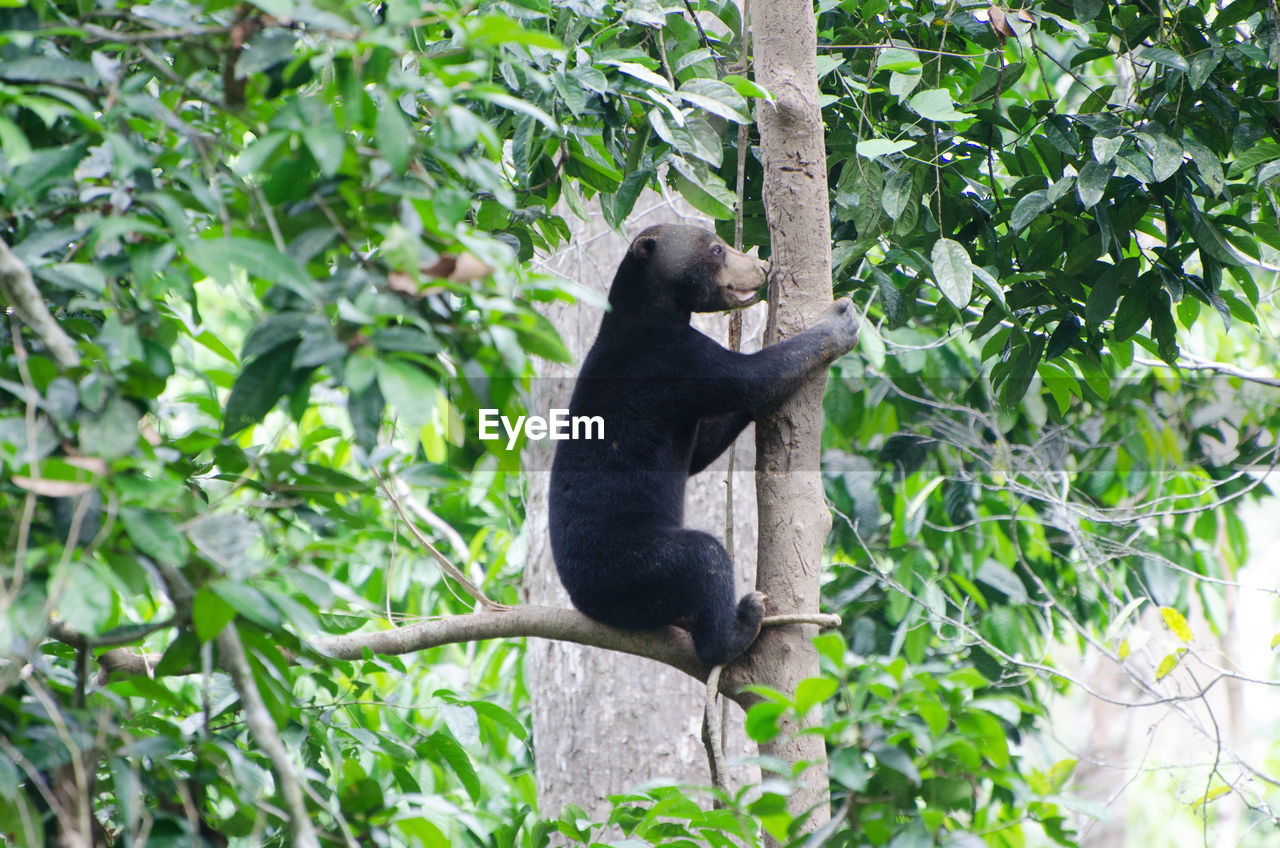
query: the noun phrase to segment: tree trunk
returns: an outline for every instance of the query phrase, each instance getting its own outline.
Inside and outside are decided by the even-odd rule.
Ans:
[[[530,639],[526,655],[526,684],[532,699],[533,744],[541,815],[557,817],[566,804],[578,804],[592,821],[602,821],[610,811],[607,795],[628,791],[653,777],[707,786],[710,777],[700,733],[704,686],[678,670],[649,660],[568,643]],[[531,443],[524,453],[528,494],[525,529],[529,543],[524,584],[530,603],[570,606],[556,574],[547,536],[547,481],[551,455],[547,441]],[[531,405],[542,415],[548,407],[567,407],[573,377],[594,337],[604,311],[596,305],[555,305],[546,311],[575,357],[572,365],[540,367]],[[628,244],[596,217],[577,226],[572,245],[544,262],[546,269],[604,293]],[[750,437],[739,439],[734,486],[736,562],[741,592],[749,591],[755,580],[753,453]],[[723,539],[725,532],[726,462],[724,457],[690,481],[686,502],[686,523]],[[655,194],[642,197],[627,226],[630,236],[652,223],[675,222],[708,225]],[[757,753],[742,729],[742,710],[731,704],[733,719],[725,743],[728,759]],[[728,322],[724,315],[707,315],[695,318],[698,328],[724,342]],[[760,779],[757,767],[729,769],[729,786],[736,787]],[[756,337],[763,324],[763,309],[754,310]]]
[[[831,252],[825,152],[816,69],[816,22],[811,0],[774,0],[751,6],[756,80],[776,98],[774,105],[760,103],[757,114],[764,171],[763,198],[771,235],[770,317],[766,345],[796,334],[815,321],[831,302]],[[812,377],[797,394],[775,413],[757,424],[758,588],[768,596],[767,613],[817,612],[819,605],[821,555],[830,526],[819,470],[824,373]],[[754,682],[790,693],[801,680],[819,675],[813,625],[766,628],[747,660]],[[809,814],[803,830],[813,830],[829,819],[825,747],[821,737],[783,732],[776,741],[761,746],[761,754],[775,756],[790,764],[809,763],[788,804],[793,815]]]

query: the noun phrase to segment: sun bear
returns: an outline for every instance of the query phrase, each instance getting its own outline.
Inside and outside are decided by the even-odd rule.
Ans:
[[[859,323],[848,299],[837,302],[811,329],[752,354],[732,352],[690,326],[690,313],[737,309],[756,301],[770,264],[732,249],[713,233],[693,226],[661,225],[645,229],[633,241],[615,275],[608,298],[610,307],[581,369],[570,403],[570,416],[602,416],[605,438],[560,441],[553,461],[549,497],[550,542],[558,573],[576,608],[597,621],[622,628],[647,629],[678,623],[690,631],[698,658],[708,665],[722,664],[741,654],[757,636],[763,613],[763,595],[753,592],[736,599],[733,561],[713,536],[683,527],[685,485],[688,477],[709,465],[757,415],[785,401],[807,376],[825,367],[856,344]]]

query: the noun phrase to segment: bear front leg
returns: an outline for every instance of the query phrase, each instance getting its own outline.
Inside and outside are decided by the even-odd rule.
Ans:
[[[689,473],[691,476],[703,470],[725,451],[752,420],[751,413],[740,411],[717,416],[708,416],[699,420],[696,439],[690,463]]]
[[[681,402],[705,418],[743,411],[754,414],[778,406],[793,394],[808,376],[824,368],[855,346],[859,333],[859,321],[851,301],[845,298],[833,304],[819,321],[799,334],[750,354],[729,351],[709,340],[696,356],[703,371],[680,382]]]

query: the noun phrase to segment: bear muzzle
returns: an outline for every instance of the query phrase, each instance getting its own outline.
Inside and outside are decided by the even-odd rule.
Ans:
[[[748,254],[730,250],[717,278],[723,308],[732,310],[743,308],[757,301],[760,293],[767,281],[767,275],[771,266],[770,262]]]

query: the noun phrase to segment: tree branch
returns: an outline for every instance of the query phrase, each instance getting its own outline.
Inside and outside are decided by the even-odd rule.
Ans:
[[[698,660],[688,632],[675,626],[645,631],[617,629],[595,621],[575,610],[522,604],[508,609],[452,616],[381,631],[317,637],[304,642],[313,652],[339,660],[361,660],[366,650],[379,655],[401,655],[444,645],[494,638],[548,638],[628,653],[669,665],[704,683],[712,669]],[[96,657],[104,677],[115,671],[133,675],[151,676],[162,655],[140,653],[126,648],[114,648]],[[721,677],[720,692],[745,707],[758,700],[758,696],[740,691],[751,681],[746,663],[736,662],[726,667]],[[835,626],[841,621],[837,615],[821,614],[766,617],[763,627],[801,623]],[[55,638],[70,643],[72,639],[83,639],[64,626],[55,630]]]
[[[238,692],[249,732],[271,761],[272,770],[288,811],[291,844],[304,848],[319,848],[319,841],[306,806],[301,784],[284,743],[258,689],[237,630],[231,625],[227,625],[216,639],[222,664],[226,667]]]
[[[1280,388],[1280,377],[1253,374],[1230,364],[1202,359],[1185,354],[1177,363],[1176,367],[1191,370],[1208,371],[1218,373],[1245,381],[1267,386]],[[1152,368],[1167,368],[1174,367],[1163,361],[1140,358],[1135,358],[1134,363]]]
[[[51,354],[59,366],[64,369],[74,368],[80,364],[80,358],[74,344],[53,317],[36,287],[29,269],[10,249],[4,240],[0,238],[0,293],[8,302],[20,320],[30,327]]]

